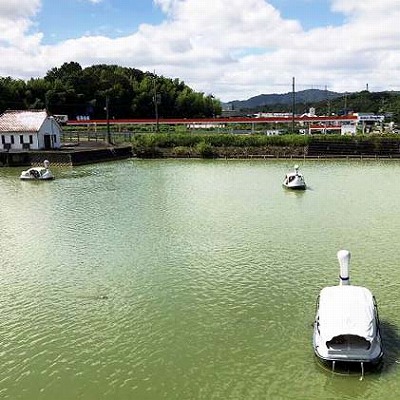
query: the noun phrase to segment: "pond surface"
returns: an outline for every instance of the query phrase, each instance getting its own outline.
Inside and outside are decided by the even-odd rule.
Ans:
[[[0,284],[0,398],[16,400],[109,399],[398,399],[400,395],[400,211],[400,163],[395,161],[300,161],[299,166],[310,188],[304,192],[291,192],[283,189],[281,183],[286,172],[293,167],[294,161],[272,161],[132,160],[70,168],[51,168],[57,179],[51,182],[23,182],[18,179],[21,169],[0,168]],[[367,286],[377,297],[386,351],[382,368],[360,380],[360,374],[336,375],[322,368],[315,360],[312,347],[312,326],[317,295],[322,287],[337,284],[339,271],[336,252],[343,248],[351,251],[351,283]]]

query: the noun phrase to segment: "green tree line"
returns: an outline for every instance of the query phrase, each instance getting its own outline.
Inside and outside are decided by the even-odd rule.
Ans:
[[[0,77],[0,113],[8,109],[46,109],[52,114],[66,114],[71,119],[84,115],[94,119],[106,119],[106,106],[110,118],[156,118],[156,113],[159,118],[180,118],[211,117],[221,113],[221,102],[213,96],[194,91],[183,82],[178,79],[171,79],[148,72],[143,72],[138,69],[104,64],[82,68],[78,62],[70,62],[49,70],[43,78],[32,78],[26,81],[9,77]]]
[[[381,114],[386,116],[386,121],[392,120],[398,123],[400,122],[400,93],[391,91],[375,92],[365,91],[344,94],[334,99],[311,103],[296,103],[294,111],[298,114],[307,113],[310,107],[315,107],[317,115],[329,115],[333,114],[340,115],[344,115],[350,112],[361,112],[366,113]],[[273,106],[265,106],[259,111],[270,112],[292,112],[292,104],[277,104]]]

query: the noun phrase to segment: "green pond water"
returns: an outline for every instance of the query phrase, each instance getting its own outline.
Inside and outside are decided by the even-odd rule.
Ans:
[[[281,183],[286,172],[293,167],[294,160],[273,161],[133,160],[70,168],[52,168],[57,179],[50,182],[23,182],[18,179],[21,169],[0,168],[0,399],[86,400],[114,399],[398,399],[400,395],[400,163],[395,161],[299,161],[309,189],[304,192],[291,192],[282,188]],[[312,326],[317,295],[322,287],[337,284],[339,271],[336,252],[343,248],[351,251],[351,283],[366,286],[377,296],[385,350],[383,366],[360,380],[360,374],[333,374],[316,363],[312,347]]]

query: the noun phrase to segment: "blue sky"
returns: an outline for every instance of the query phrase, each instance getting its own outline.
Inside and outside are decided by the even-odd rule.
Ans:
[[[38,30],[44,33],[43,44],[51,44],[64,39],[76,38],[87,34],[100,35],[106,35],[110,37],[116,37],[130,34],[136,31],[140,24],[145,23],[157,25],[161,23],[166,16],[159,7],[154,4],[152,0],[105,0],[95,3],[85,0],[44,0],[42,10],[38,16]],[[343,22],[343,15],[330,11],[330,2],[326,0],[270,0],[270,4],[276,7],[284,18],[298,20],[305,30],[328,25],[338,26]]]
[[[36,29],[44,33],[43,44],[51,44],[56,43],[61,40],[77,38],[86,35],[104,35],[115,38],[115,37],[129,35],[136,31],[139,25],[143,23],[160,24],[165,16],[159,7],[155,6],[152,0],[105,0],[98,3],[94,3],[84,0],[44,0],[41,11],[38,15],[38,25]]]
[[[293,76],[299,90],[314,87],[343,92],[364,90],[367,84],[371,91],[400,90],[398,75],[400,68],[400,13],[399,0],[152,0],[0,0],[0,75],[28,80],[33,77],[43,77],[49,69],[60,66],[65,62],[76,61],[83,67],[102,63],[115,64],[150,71],[173,79],[178,78],[197,91],[212,94],[223,101],[246,99],[260,94],[290,92]]]
[[[331,11],[331,2],[327,0],[273,0],[268,1],[279,10],[284,18],[299,20],[304,29],[309,29],[326,26],[328,25],[337,26],[342,24],[344,20],[343,14]]]

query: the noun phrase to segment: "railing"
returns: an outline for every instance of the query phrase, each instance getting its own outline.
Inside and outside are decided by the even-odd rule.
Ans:
[[[103,131],[94,132],[86,131],[66,131],[62,133],[61,138],[61,143],[68,143],[91,142],[108,142],[108,136],[107,132]],[[116,131],[110,133],[110,138],[112,143],[122,143],[131,142],[132,138],[136,133],[128,131],[120,132],[114,132]]]

